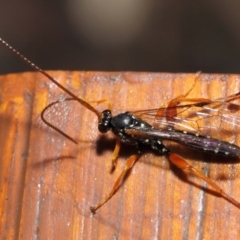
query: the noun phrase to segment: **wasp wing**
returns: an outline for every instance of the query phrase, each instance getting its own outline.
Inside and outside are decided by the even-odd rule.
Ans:
[[[235,139],[232,139],[233,133],[237,131],[240,125],[240,105],[230,102],[237,99],[237,94],[228,97],[225,99],[219,99],[211,101],[200,102],[191,104],[184,104],[172,107],[168,107],[156,109],[145,110],[135,111],[130,113],[146,122],[147,122],[151,125],[156,129],[167,130],[171,130],[186,131],[195,134],[199,134],[205,136],[209,136],[213,138],[222,139],[226,141],[232,141]]]

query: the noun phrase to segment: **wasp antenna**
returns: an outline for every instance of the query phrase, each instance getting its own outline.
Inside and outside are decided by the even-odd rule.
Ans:
[[[51,76],[50,75],[35,64],[32,62],[18,51],[5,41],[1,38],[0,37],[0,42],[11,51],[15,54],[21,59],[29,65],[30,65],[30,67],[41,73],[45,76],[51,81],[68,94],[82,105],[88,109],[93,112],[97,115],[99,122],[101,118],[101,115],[99,111],[98,111],[85,101],[79,98],[74,94],[66,88],[59,83]]]

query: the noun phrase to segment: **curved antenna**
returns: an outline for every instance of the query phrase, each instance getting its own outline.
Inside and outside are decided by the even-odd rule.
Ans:
[[[37,71],[41,73],[45,76],[56,85],[68,94],[75,100],[88,109],[93,112],[97,115],[99,122],[101,119],[101,115],[99,111],[98,111],[85,101],[79,98],[74,94],[66,88],[64,87],[59,83],[52,77],[47,73],[23,55],[15,49],[1,38],[0,37],[0,42],[6,47],[19,57],[19,58],[23,60],[34,69]],[[49,126],[53,127],[50,123]]]
[[[51,103],[44,108],[41,113],[41,118],[44,123],[56,131],[76,144],[78,144],[78,142],[76,141],[71,137],[67,134],[62,131],[55,126],[45,119],[44,115],[47,109],[48,109],[54,105],[58,103],[62,103],[64,101],[77,100],[74,98],[67,98],[63,100],[58,100],[54,102]]]

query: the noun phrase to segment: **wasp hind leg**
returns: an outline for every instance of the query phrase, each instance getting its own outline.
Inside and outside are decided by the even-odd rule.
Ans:
[[[209,178],[205,176],[204,175],[189,164],[181,157],[179,155],[172,153],[171,152],[168,156],[169,160],[176,166],[181,169],[189,172],[193,174],[209,184],[219,195],[227,200],[239,208],[240,208],[240,203],[234,199],[226,193],[225,193],[223,189],[221,188]]]
[[[188,91],[185,93],[176,97],[169,102],[166,108],[175,107],[181,104],[182,103],[186,103],[186,102],[190,103],[194,103],[205,102],[211,101],[210,99],[204,98],[189,98],[187,97],[192,91],[195,87],[197,83],[197,79],[198,79],[201,73],[202,72],[198,72],[195,74],[194,81],[194,82]]]

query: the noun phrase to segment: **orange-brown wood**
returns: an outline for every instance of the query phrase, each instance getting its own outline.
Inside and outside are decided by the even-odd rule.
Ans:
[[[211,190],[205,190],[206,184],[194,177],[188,177],[178,169],[170,166],[166,157],[146,153],[138,160],[123,185],[109,202],[92,215],[89,208],[103,199],[110,191],[115,181],[122,171],[127,158],[136,151],[130,147],[122,146],[115,171],[110,175],[112,165],[111,158],[115,143],[113,134],[102,135],[98,133],[96,116],[76,102],[66,102],[47,111],[46,118],[79,142],[78,146],[46,126],[41,120],[40,115],[45,106],[54,101],[68,96],[39,73],[8,74],[0,77],[0,225],[1,239],[170,239],[238,239],[240,231],[240,209],[218,196]],[[194,75],[189,74],[128,73],[72,72],[55,71],[49,73],[70,90],[84,99],[90,100],[108,99],[111,103],[115,114],[123,111],[156,108],[162,105],[167,106],[168,101],[188,91],[194,82]],[[213,162],[227,159],[204,154],[173,144],[173,149],[193,166],[209,177],[235,199],[240,201],[240,164],[218,164]],[[201,74],[195,87],[187,97],[212,99],[226,96],[240,91],[240,77],[236,75],[215,75]],[[232,133],[232,139],[240,146],[240,140],[237,131]],[[96,107],[101,110],[107,107],[102,104]]]

